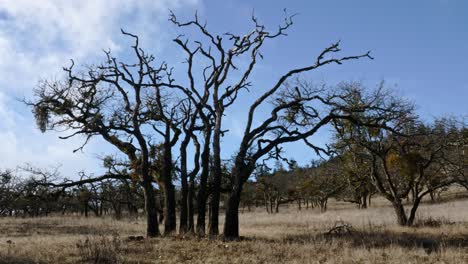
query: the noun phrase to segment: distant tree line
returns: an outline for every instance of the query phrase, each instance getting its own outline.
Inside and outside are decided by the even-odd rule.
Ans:
[[[30,177],[29,173],[21,172],[14,172],[6,170],[1,173],[0,194],[0,215],[4,216],[27,217],[32,217],[47,216],[51,214],[70,214],[81,215],[87,217],[90,215],[98,216],[111,215],[118,219],[124,216],[137,217],[139,209],[143,208],[144,201],[141,187],[133,183],[129,180],[122,179],[122,180],[111,179],[90,183],[85,183],[78,185],[70,185],[70,188],[64,187],[52,187],[54,183],[46,181],[46,178],[42,178],[40,183],[37,182],[37,177]],[[35,174],[40,171],[34,169]],[[41,174],[48,173],[42,170]]]

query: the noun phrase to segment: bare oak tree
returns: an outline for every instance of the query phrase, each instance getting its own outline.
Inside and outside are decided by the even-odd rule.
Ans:
[[[70,67],[63,68],[66,73],[66,81],[43,81],[35,90],[35,100],[29,103],[32,107],[38,126],[43,132],[50,130],[70,131],[70,135],[60,137],[66,139],[79,135],[84,135],[86,139],[84,143],[78,150],[82,149],[90,139],[97,136],[114,146],[124,154],[128,160],[134,177],[138,179],[144,189],[147,217],[147,235],[151,237],[158,236],[160,232],[158,227],[155,192],[153,184],[157,179],[168,195],[166,202],[172,202],[171,193],[173,187],[170,176],[172,172],[172,162],[169,148],[173,146],[179,133],[175,120],[175,112],[168,111],[169,98],[162,90],[159,84],[160,80],[168,75],[168,69],[165,63],[154,66],[154,57],[140,49],[138,36],[122,31],[124,35],[131,37],[134,41],[133,50],[137,62],[127,63],[119,61],[110,52],[105,52],[106,58],[105,63],[95,66],[85,67],[83,71],[75,70],[75,65],[73,61]],[[156,134],[161,134],[163,145],[163,165],[160,172],[155,171],[151,168],[155,162],[150,150],[157,148],[159,143]],[[172,232],[175,228],[175,207],[170,208],[166,220],[166,232]],[[160,177],[155,177],[157,173],[161,173]],[[177,109],[176,105],[171,109]]]
[[[278,150],[281,144],[306,139],[332,120],[343,114],[338,111],[342,106],[332,107],[340,97],[347,94],[325,94],[325,89],[315,89],[303,86],[295,88],[285,86],[286,82],[295,75],[311,71],[329,64],[341,64],[347,61],[363,58],[372,58],[368,52],[360,55],[336,57],[331,56],[340,52],[340,43],[336,42],[324,49],[309,65],[293,69],[282,75],[272,87],[263,91],[261,96],[257,98],[249,108],[244,135],[236,155],[232,172],[233,184],[227,203],[224,235],[229,238],[238,237],[238,208],[243,185],[254,170],[256,162],[267,155]],[[214,184],[211,205],[214,208],[211,221],[210,234],[217,235],[219,196],[219,189],[221,173],[221,151],[220,138],[223,133],[222,124],[223,116],[227,108],[234,103],[242,91],[247,91],[254,88],[250,78],[258,60],[262,58],[261,49],[267,41],[286,35],[286,31],[293,25],[293,16],[286,16],[284,23],[275,31],[268,31],[264,25],[260,23],[256,17],[252,15],[253,29],[245,34],[236,34],[229,32],[222,35],[213,34],[208,29],[206,23],[201,23],[196,14],[193,20],[182,22],[172,13],[170,19],[178,28],[193,27],[199,32],[203,39],[194,41],[193,47],[181,36],[175,40],[188,54],[188,76],[194,88],[193,75],[193,57],[196,53],[210,63],[203,70],[203,81],[201,90],[210,91],[212,100],[209,107],[214,119],[213,134],[213,165]],[[256,111],[267,102],[273,99],[277,99],[270,116],[263,121],[255,120],[254,116]],[[328,115],[320,116],[318,109],[308,106],[316,102],[331,108]],[[240,58],[248,60],[247,67],[237,65]],[[285,115],[290,115],[290,120],[286,122]],[[261,125],[254,127],[258,121]]]

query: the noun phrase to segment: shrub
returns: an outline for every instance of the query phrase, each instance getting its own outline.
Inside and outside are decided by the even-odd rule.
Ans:
[[[427,218],[421,219],[417,221],[414,225],[414,227],[425,227],[438,228],[442,226],[443,225],[447,225],[454,224],[448,220],[444,218],[437,218],[429,217]]]
[[[83,241],[80,240],[77,244],[78,251],[80,259],[84,263],[107,264],[122,263],[122,258],[120,254],[121,246],[121,241],[119,235],[114,235],[110,237],[102,235],[92,237],[88,237]]]

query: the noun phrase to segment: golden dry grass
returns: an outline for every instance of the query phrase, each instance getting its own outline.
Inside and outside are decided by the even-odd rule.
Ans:
[[[387,204],[377,200],[368,210],[359,210],[348,204],[333,202],[328,212],[321,214],[314,210],[297,211],[295,206],[283,207],[278,215],[268,215],[260,207],[255,211],[241,214],[241,232],[243,240],[231,242],[183,237],[160,238],[141,241],[127,241],[129,235],[144,235],[144,219],[118,221],[108,218],[53,217],[29,219],[15,218],[0,218],[0,263],[189,263],[468,263],[468,200],[452,201],[440,204],[425,204],[420,208],[419,219],[432,219],[431,224],[441,224],[436,227],[403,228],[395,225],[393,211]],[[345,222],[353,226],[353,232],[331,235],[322,235],[339,221]],[[425,241],[434,241],[439,248],[433,253],[428,255],[421,246]]]

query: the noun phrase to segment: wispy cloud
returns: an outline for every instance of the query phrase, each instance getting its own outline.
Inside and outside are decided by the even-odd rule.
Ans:
[[[98,143],[91,144],[85,154],[73,154],[72,150],[80,145],[81,138],[65,142],[58,139],[56,134],[41,135],[35,128],[33,119],[24,106],[17,102],[15,98],[30,97],[32,89],[40,78],[53,78],[61,76],[61,68],[72,58],[83,63],[92,63],[101,54],[103,49],[111,49],[117,53],[121,48],[121,37],[119,33],[121,27],[141,35],[144,40],[156,46],[163,35],[161,28],[161,22],[167,19],[169,9],[193,8],[198,5],[198,0],[142,0],[138,1],[116,0],[92,0],[72,1],[50,0],[3,0],[0,9],[0,119],[0,141],[3,145],[0,151],[0,167],[10,167],[32,161],[36,166],[45,166],[62,163],[64,173],[69,174],[87,167],[97,167],[99,163],[94,157],[103,147]]]

